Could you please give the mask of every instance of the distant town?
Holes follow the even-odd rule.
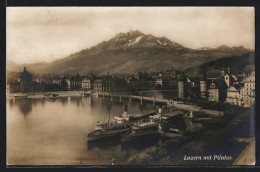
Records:
[[[230,72],[230,68],[223,68],[222,70],[214,71],[214,75],[211,71],[195,72],[191,73],[174,70],[163,72],[144,73],[140,72],[132,75],[128,74],[110,74],[109,72],[105,75],[100,76],[94,75],[91,71],[89,74],[82,76],[79,74],[73,75],[37,74],[33,74],[24,67],[23,71],[19,73],[15,72],[8,73],[7,80],[7,93],[17,93],[34,94],[43,92],[60,91],[73,91],[78,90],[85,91],[89,91],[97,93],[108,92],[121,92],[135,94],[139,94],[145,90],[178,90],[178,98],[198,99],[202,99],[215,102],[221,102],[244,107],[249,107],[255,103],[255,72],[235,74]]]

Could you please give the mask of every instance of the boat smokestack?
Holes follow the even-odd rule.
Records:
[[[127,112],[127,105],[125,105],[125,112]]]
[[[125,109],[123,115],[125,118],[127,115],[127,106],[126,104]]]
[[[159,107],[158,112],[160,115],[162,113],[162,109],[160,105]]]
[[[193,112],[192,110],[190,113],[190,117],[193,118],[194,117]]]

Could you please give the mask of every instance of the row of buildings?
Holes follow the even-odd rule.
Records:
[[[205,99],[209,101],[222,102],[229,103],[233,105],[248,107],[255,103],[255,73],[254,71],[248,75],[240,76],[236,76],[235,74],[231,74],[229,70],[222,70],[219,76],[215,77],[205,76],[198,78],[194,78],[182,77],[178,82],[178,98],[185,98],[189,97],[196,98],[201,97],[199,98]]]
[[[112,75],[96,76],[91,73],[85,76],[81,76],[78,74],[74,76],[66,75],[54,76],[56,75],[34,75],[28,72],[24,66],[24,70],[15,77],[11,77],[9,84],[7,85],[11,93],[22,92],[26,93],[30,92],[39,91],[60,91],[69,90],[91,90],[94,92],[113,92],[136,91],[148,90],[161,89],[177,89],[177,79],[172,77],[173,73],[172,71],[160,74],[156,73],[150,75],[148,74],[139,73],[135,75]],[[36,87],[45,87],[37,90],[35,85],[39,85]],[[54,89],[50,89],[53,87]]]
[[[177,75],[171,71],[162,76],[162,74],[154,75],[149,76],[141,73],[132,76],[122,75],[118,76],[108,75],[98,77],[90,73],[85,76],[81,76],[78,74],[74,76],[38,76],[36,77],[27,71],[25,66],[24,70],[19,74],[17,79],[10,82],[7,86],[11,93],[21,92],[26,93],[33,92],[67,90],[91,90],[94,92],[114,92],[137,91],[147,90],[166,89],[178,89],[178,98],[201,98],[210,101],[231,103],[229,104],[248,107],[255,103],[255,74],[254,70],[251,74],[245,75],[246,74],[240,75],[232,74],[229,69],[223,69],[218,75],[212,76],[206,72],[203,76],[192,77],[185,75]]]

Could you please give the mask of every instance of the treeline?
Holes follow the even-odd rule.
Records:
[[[232,72],[248,72],[245,70],[251,70],[246,68],[248,68],[248,66],[254,66],[255,64],[255,52],[251,52],[240,56],[233,56],[220,59],[213,61],[208,62],[203,64],[198,67],[201,69],[207,70],[210,69],[217,69],[221,70],[222,68],[226,68],[231,67]]]
[[[43,82],[39,83],[34,81],[26,83],[20,84],[22,83],[15,81],[17,82],[11,82],[10,85],[10,93],[34,93],[41,92],[58,91],[67,91],[68,89],[68,85],[66,81],[62,81],[61,84],[57,84],[53,83],[54,84],[50,84]]]

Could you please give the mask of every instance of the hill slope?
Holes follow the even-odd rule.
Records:
[[[248,52],[250,53],[246,53],[240,56],[231,56],[207,62],[196,67],[190,68],[186,70],[186,72],[199,71],[200,71],[207,70],[205,71],[212,70],[220,70],[224,68],[230,68],[231,72],[237,73],[244,72],[249,72],[253,70],[255,70],[255,52]]]

